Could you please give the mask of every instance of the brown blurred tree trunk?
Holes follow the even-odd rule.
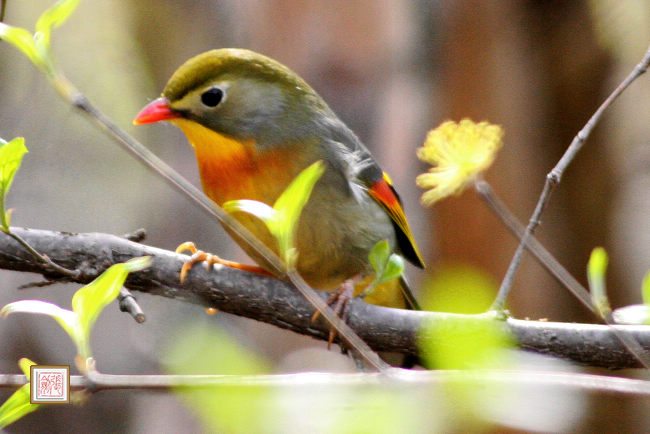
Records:
[[[446,3],[443,13],[442,92],[446,108],[443,117],[457,120],[464,117],[501,124],[506,129],[505,146],[487,178],[502,197],[522,220],[527,221],[543,185],[545,175],[555,164],[575,135],[600,103],[609,60],[598,47],[590,25],[590,14],[584,2],[463,1]],[[584,281],[585,266],[590,250],[603,241],[607,227],[603,223],[609,196],[605,183],[610,171],[596,132],[566,175],[546,211],[538,235],[580,281]],[[440,255],[447,259],[466,262],[486,269],[499,280],[503,276],[515,248],[514,240],[474,194],[466,193],[460,197],[445,201],[437,207],[440,230]],[[533,317],[541,316],[567,320],[592,319],[544,270],[528,257],[519,271],[509,304],[516,313]],[[533,292],[532,288],[549,288],[543,292]]]

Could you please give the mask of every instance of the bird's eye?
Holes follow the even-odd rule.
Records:
[[[208,90],[204,92],[201,96],[201,100],[204,105],[208,107],[215,107],[223,100],[224,92],[220,89],[215,87]]]

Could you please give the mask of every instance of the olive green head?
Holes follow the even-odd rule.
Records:
[[[292,71],[275,60],[249,50],[241,49],[219,49],[206,52],[187,61],[172,75],[163,92],[163,96],[168,100],[170,108],[185,117],[222,134],[237,138],[253,138],[259,143],[272,145],[277,142],[295,140],[314,128],[314,124],[322,124],[323,118],[334,116],[325,103],[307,83]]]

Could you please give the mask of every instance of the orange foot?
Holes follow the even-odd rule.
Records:
[[[180,282],[183,283],[188,273],[194,265],[200,262],[205,262],[205,266],[206,270],[210,270],[213,264],[219,264],[230,267],[267,276],[272,276],[270,273],[258,266],[247,265],[227,260],[221,259],[219,256],[198,250],[193,242],[185,242],[178,246],[174,252],[179,253],[186,251],[191,251],[191,256],[183,265],[180,272]]]
[[[355,283],[358,279],[356,278],[345,280],[333,294],[329,297],[327,303],[333,310],[335,314],[341,318],[343,322],[347,322],[348,312],[348,302],[354,297]],[[336,330],[332,327],[330,329],[328,341],[328,350],[329,350],[337,334]],[[320,316],[320,311],[317,311],[312,317],[312,323]],[[345,350],[342,346],[342,351],[345,352]]]

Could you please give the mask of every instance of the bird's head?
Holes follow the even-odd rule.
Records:
[[[191,121],[218,133],[239,140],[253,139],[258,144],[271,146],[279,142],[294,141],[313,129],[319,118],[327,118],[331,112],[325,103],[307,83],[291,70],[273,59],[245,49],[219,49],[206,52],[187,61],[174,73],[166,85],[161,97],[148,104],[135,118],[134,124],[142,124],[168,120],[178,124],[183,130],[185,121]]]

